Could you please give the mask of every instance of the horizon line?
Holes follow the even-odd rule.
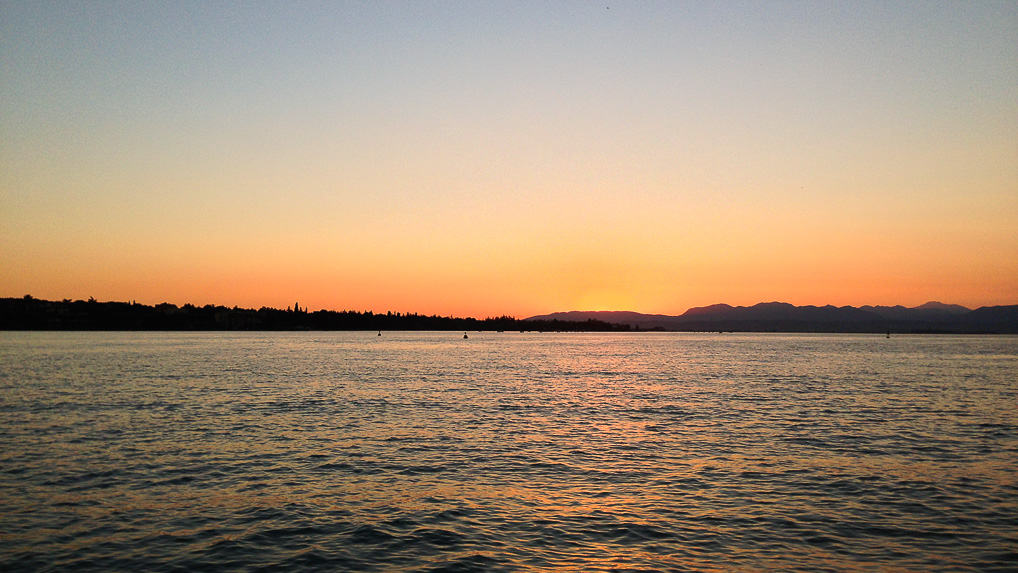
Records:
[[[812,307],[817,308],[857,308],[873,307],[917,309],[930,304],[958,307],[971,311],[981,308],[989,308],[1001,306],[1014,306],[1018,303],[1008,304],[982,305],[974,308],[954,303],[945,303],[939,300],[930,300],[912,307],[901,304],[889,305],[867,304],[862,305],[806,304],[796,304],[778,300],[756,302],[750,305],[734,305],[722,302],[698,306],[690,306],[680,313],[672,314],[657,312],[646,312],[627,309],[571,310],[545,312],[531,315],[525,318],[530,318],[571,313],[629,313],[652,316],[679,316],[691,310],[725,306],[733,308],[750,308],[762,305],[782,304],[798,308]],[[281,308],[265,305],[246,307],[238,305],[228,306],[224,304],[212,303],[197,304],[189,301],[181,304],[164,301],[156,303],[138,303],[136,299],[124,300],[99,300],[91,296],[87,299],[50,299],[40,298],[30,294],[19,296],[6,296],[0,298],[34,300],[56,303],[69,303],[82,302],[132,304],[148,306],[170,305],[180,308],[188,305],[200,308],[209,306],[233,309],[258,310],[265,307],[274,310],[295,310],[288,305]],[[402,311],[388,310],[382,311],[328,308],[319,308],[315,310],[300,306],[299,299],[294,304],[304,312],[352,312],[378,314],[412,315],[451,318],[469,318],[484,320],[476,316],[457,316],[453,314],[425,314],[414,311]],[[505,312],[489,314],[484,318],[516,317]]]

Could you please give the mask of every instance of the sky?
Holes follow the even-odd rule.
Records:
[[[973,307],[1018,303],[1018,6],[1017,2],[683,2],[31,2],[0,0],[0,296],[262,306],[385,311],[465,316],[530,315],[563,310],[627,310],[671,314],[713,303],[744,305],[777,300],[803,305],[921,304],[931,299]]]

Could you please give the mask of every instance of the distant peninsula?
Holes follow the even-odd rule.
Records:
[[[629,326],[592,319],[574,321],[556,319],[522,321],[507,315],[482,319],[435,316],[393,312],[384,313],[321,310],[309,311],[296,303],[292,308],[280,309],[265,307],[251,309],[208,304],[203,306],[163,303],[152,306],[133,302],[99,302],[94,299],[51,301],[27,296],[19,298],[0,298],[0,330],[81,330],[254,331],[321,330],[382,330],[541,331],[629,331]]]
[[[231,331],[318,330],[419,330],[621,332],[643,331],[720,332],[917,333],[974,334],[1018,334],[1018,305],[993,306],[970,309],[963,306],[933,302],[910,308],[902,306],[797,306],[781,302],[762,303],[751,306],[733,306],[722,304],[692,308],[680,315],[645,314],[627,311],[578,311],[560,312],[520,319],[505,315],[481,319],[393,312],[309,310],[296,303],[290,308],[281,309],[265,307],[253,309],[207,304],[203,306],[164,303],[153,305],[114,301],[76,300],[48,301],[26,295],[19,298],[0,298],[0,330],[227,330]]]
[[[722,304],[692,308],[677,316],[618,311],[574,311],[535,316],[525,320],[539,322],[551,320],[572,321],[595,320],[627,326],[634,330],[741,332],[767,332],[952,333],[1018,334],[1018,305],[980,307],[974,310],[962,306],[932,301],[916,307],[892,306],[797,306],[781,302],[760,303],[752,306],[733,306]]]

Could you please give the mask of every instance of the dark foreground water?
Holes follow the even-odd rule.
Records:
[[[732,571],[1018,570],[1018,338],[843,335],[533,334],[453,333],[2,333],[0,341],[0,570],[507,570],[511,569]]]

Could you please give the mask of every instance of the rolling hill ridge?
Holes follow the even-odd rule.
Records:
[[[962,306],[932,301],[915,307],[893,306],[797,306],[782,302],[767,302],[749,306],[734,306],[722,304],[691,308],[679,315],[646,314],[628,311],[579,311],[559,312],[531,317],[525,320],[550,320],[573,321],[596,320],[616,324],[624,324],[640,330],[782,332],[883,332],[887,331],[911,333],[1018,333],[1018,305],[982,307],[974,310]]]

